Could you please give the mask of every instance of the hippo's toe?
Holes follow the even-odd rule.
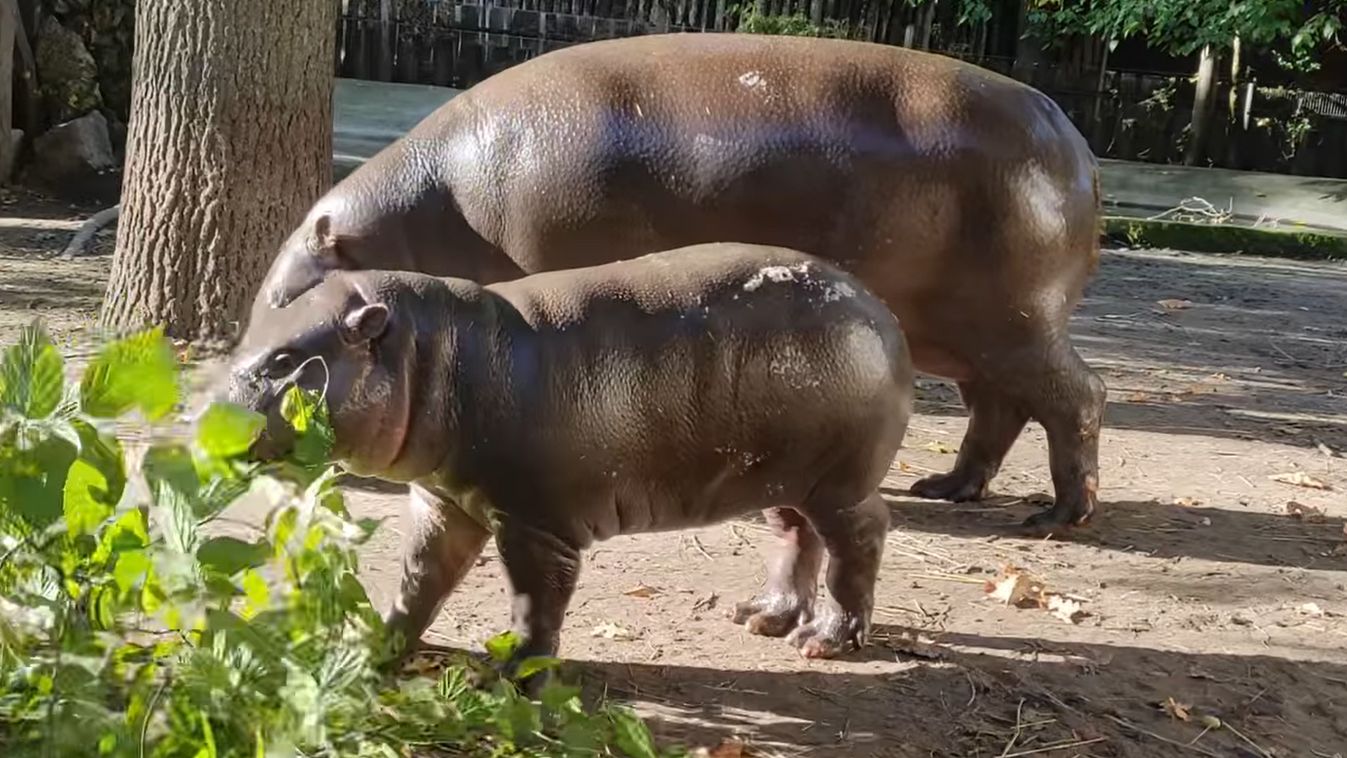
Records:
[[[746,602],[737,603],[732,617],[734,623],[744,625],[750,633],[770,637],[785,637],[801,625],[810,621],[813,616],[812,604],[797,596],[770,592],[765,592]]]
[[[798,628],[789,636],[788,641],[799,650],[801,655],[806,658],[833,658],[864,646],[866,634],[866,624],[860,617],[840,611],[829,611],[819,618]]]
[[[983,499],[987,495],[988,484],[985,477],[970,475],[957,469],[949,473],[929,476],[919,480],[910,487],[911,494],[919,498],[955,502],[969,502]]]
[[[1021,529],[1026,535],[1041,538],[1056,534],[1060,535],[1073,529],[1086,526],[1096,510],[1092,497],[1084,496],[1074,503],[1058,499],[1051,508],[1033,514],[1022,523]]]

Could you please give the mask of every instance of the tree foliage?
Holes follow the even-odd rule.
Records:
[[[270,465],[251,463],[245,455],[262,426],[262,418],[242,408],[217,404],[206,413],[191,439],[153,442],[134,471],[110,426],[138,410],[145,419],[159,419],[180,404],[178,365],[163,335],[150,331],[106,346],[78,383],[66,384],[63,358],[39,325],[33,325],[0,358],[0,753],[8,757],[41,756],[408,756],[443,751],[467,756],[625,756],[655,758],[660,754],[644,724],[628,710],[583,708],[576,689],[554,682],[534,702],[484,664],[463,660],[436,676],[388,677],[389,637],[357,578],[357,550],[378,525],[352,519],[335,484],[338,471],[326,463],[332,439],[325,408],[318,397],[292,388],[283,409],[299,437],[298,457]],[[237,537],[212,527],[222,510],[244,493],[267,498],[274,507],[256,535]],[[505,634],[487,644],[494,657],[509,657],[516,640]],[[529,671],[551,669],[555,660],[525,662]]]
[[[1114,42],[1136,36],[1144,36],[1150,44],[1177,55],[1188,55],[1201,48],[1228,49],[1238,39],[1245,44],[1264,46],[1284,44],[1290,53],[1282,59],[1285,66],[1297,68],[1313,68],[1316,53],[1326,45],[1339,44],[1343,20],[1347,12],[1347,0],[1320,0],[1308,4],[1300,0],[1089,0],[1080,3],[1067,0],[1030,0],[1032,7],[1029,18],[1037,36],[1047,40],[1070,34],[1086,34]]]

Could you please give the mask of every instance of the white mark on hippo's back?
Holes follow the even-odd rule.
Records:
[[[838,282],[824,289],[823,298],[824,302],[834,302],[846,298],[855,297],[856,291],[852,286],[845,282]]]
[[[743,290],[751,292],[756,290],[768,281],[781,283],[785,282],[796,281],[796,274],[804,275],[808,270],[809,262],[803,262],[793,266],[767,266],[762,268],[744,283]]]
[[[737,80],[744,86],[750,88],[757,88],[765,85],[766,82],[761,73],[756,71],[748,71],[741,75]]]

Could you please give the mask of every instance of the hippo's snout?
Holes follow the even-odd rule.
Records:
[[[262,414],[266,419],[266,425],[250,450],[250,457],[255,460],[268,461],[279,459],[290,452],[295,442],[293,430],[282,415],[280,400],[292,382],[277,383],[256,376],[246,371],[235,371],[228,377],[224,390],[216,399]]]
[[[287,306],[297,297],[322,281],[330,269],[324,260],[317,256],[302,251],[285,255],[277,259],[275,266],[264,288],[262,300],[271,308],[281,308]]]

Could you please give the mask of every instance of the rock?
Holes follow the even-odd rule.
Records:
[[[53,17],[48,16],[43,22],[37,38],[35,53],[39,90],[53,119],[58,122],[71,121],[102,106],[103,101],[98,82],[98,71],[94,60],[78,33],[65,27]]]
[[[109,136],[107,120],[98,110],[57,126],[33,140],[33,153],[28,178],[58,191],[67,185],[89,182],[116,168],[113,150]]]

